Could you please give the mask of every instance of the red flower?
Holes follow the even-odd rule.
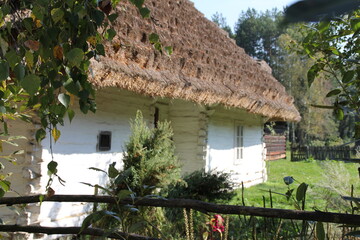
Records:
[[[213,218],[212,218],[210,223],[212,227],[212,230],[215,232],[224,232],[225,230],[224,224],[224,220],[220,215],[216,214],[215,214]]]

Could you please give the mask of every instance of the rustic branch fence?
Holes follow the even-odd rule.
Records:
[[[256,216],[272,218],[291,219],[298,220],[317,221],[333,223],[356,225],[360,225],[360,215],[347,214],[315,211],[305,211],[265,208],[217,204],[209,203],[196,200],[184,199],[170,199],[148,198],[123,199],[118,203],[115,198],[110,196],[80,195],[55,195],[50,197],[45,197],[42,201],[61,202],[80,202],[133,204],[137,206],[149,206],[158,207],[181,208],[192,209],[206,213],[214,213]],[[15,232],[20,231],[32,233],[63,234],[75,234],[79,233],[80,229],[75,227],[65,228],[58,227],[52,228],[48,227],[34,226],[0,225],[0,232]],[[8,205],[34,203],[40,202],[40,195],[17,197],[6,197],[0,198],[0,205]],[[112,238],[122,239],[125,236],[132,240],[157,240],[153,238],[118,232],[111,235]],[[87,231],[83,231],[82,234],[87,235],[100,236],[106,232],[100,229],[87,228]]]

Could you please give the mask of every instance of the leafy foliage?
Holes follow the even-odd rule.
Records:
[[[118,4],[120,0],[108,0],[96,1],[81,0],[77,1],[73,0],[66,1],[56,0],[22,1],[0,1],[0,120],[4,126],[3,134],[7,135],[7,123],[9,119],[16,119],[29,120],[34,112],[39,116],[41,125],[35,134],[37,142],[43,140],[48,131],[56,143],[61,134],[56,125],[64,125],[64,120],[68,117],[70,121],[74,118],[74,101],[78,100],[78,105],[83,113],[96,112],[95,91],[88,79],[88,75],[91,69],[89,61],[105,54],[104,41],[111,41],[116,34],[113,25],[119,13],[112,13],[112,8]],[[130,2],[138,9],[141,16],[145,18],[150,18],[150,11],[144,5],[144,0],[131,0]],[[162,51],[163,47],[156,33],[152,33],[156,40],[151,42],[157,50]],[[169,54],[172,50],[171,46],[163,48]],[[48,169],[51,176],[57,173],[52,169]]]
[[[360,115],[360,102],[359,98],[360,82],[359,73],[360,75],[360,60],[359,56],[360,48],[359,40],[360,26],[360,11],[358,10],[330,21],[325,21],[314,24],[310,26],[308,34],[302,44],[307,55],[316,60],[314,64],[310,69],[308,75],[308,82],[310,86],[321,72],[328,78],[335,79],[339,87],[328,92],[325,97],[336,99],[332,107],[334,113],[339,120],[343,120],[345,115],[354,115],[357,122]],[[360,133],[360,125],[356,122],[355,129],[355,138],[359,139]]]

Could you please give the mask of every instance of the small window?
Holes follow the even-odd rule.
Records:
[[[98,138],[98,150],[101,151],[109,151],[111,148],[111,132],[109,131],[101,131]]]
[[[240,162],[244,157],[244,127],[240,125],[236,125],[235,128],[235,164],[239,164]]]

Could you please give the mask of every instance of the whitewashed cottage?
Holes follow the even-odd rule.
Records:
[[[264,123],[270,120],[297,121],[301,118],[293,103],[293,98],[288,95],[283,87],[262,64],[250,57],[222,30],[196,10],[189,0],[146,0],[146,6],[151,9],[152,19],[142,19],[132,5],[121,1],[116,27],[117,35],[107,47],[109,55],[92,64],[92,82],[97,89],[97,113],[84,115],[79,111],[71,124],[67,123],[61,129],[61,137],[57,143],[53,143],[53,157],[59,164],[58,168],[59,174],[67,183],[62,187],[56,180],[52,186],[57,194],[93,194],[93,189],[80,183],[105,184],[104,174],[87,169],[93,167],[106,170],[109,163],[116,162],[120,168],[123,147],[130,134],[129,120],[135,116],[137,110],[141,110],[149,125],[154,125],[157,121],[166,119],[170,121],[174,130],[174,141],[184,174],[204,167],[208,171],[217,170],[231,173],[233,181],[238,184],[242,182],[247,186],[266,181],[266,171],[264,159],[263,130]],[[29,139],[21,143],[26,153],[19,157],[17,166],[5,168],[14,173],[11,177],[12,188],[22,195],[44,193],[48,178],[47,173],[47,164],[51,161],[49,136],[38,145],[34,139],[34,133],[38,125],[15,122],[13,126],[13,134],[24,135]],[[80,224],[88,205],[75,203],[55,203],[45,202],[41,205],[35,204],[26,206],[21,217],[14,216],[12,212],[4,209],[0,211],[4,219],[20,224],[39,224],[45,226],[71,226]],[[173,46],[173,54],[169,56],[156,51],[147,38],[153,32],[158,34],[164,46]]]

